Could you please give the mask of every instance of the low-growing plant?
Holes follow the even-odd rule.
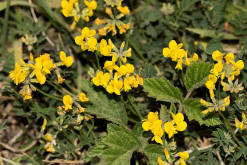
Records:
[[[30,0],[14,1],[6,0],[0,3],[0,21],[3,25],[1,31],[1,67],[0,84],[2,109],[0,123],[0,161],[12,164],[103,164],[111,165],[146,164],[158,165],[181,164],[247,164],[247,141],[245,137],[247,125],[245,87],[246,81],[245,62],[246,46],[245,19],[247,3],[242,0],[238,1],[170,0],[165,2],[152,0],[141,1],[127,0],[46,0],[34,1]]]

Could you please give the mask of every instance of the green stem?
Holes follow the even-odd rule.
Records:
[[[133,123],[139,123],[139,122],[129,117],[128,116],[128,120]]]
[[[8,28],[9,12],[10,4],[10,0],[9,0],[5,3],[8,3],[6,4],[6,8],[5,12],[3,25],[2,32],[1,44],[2,48],[2,52],[3,54],[6,50],[6,46],[7,36]]]
[[[35,87],[37,91],[45,96],[46,96],[53,99],[57,100],[62,101],[62,99],[58,98],[48,94],[48,93],[45,92],[36,87]]]
[[[60,33],[58,33],[58,37],[62,47],[62,51],[63,50],[65,49],[63,41]]]
[[[96,52],[96,56],[97,66],[100,71],[101,69],[99,61],[98,52]]]
[[[92,128],[94,127],[90,128],[87,123],[88,122],[84,122],[87,128],[88,128],[88,132],[92,134],[92,135],[96,142],[97,138],[94,133]]]
[[[60,89],[55,85],[51,82],[49,81],[47,81],[49,85],[50,84],[52,87],[55,87],[53,88],[62,94],[65,94],[64,91],[63,91]]]
[[[221,117],[223,118],[224,122],[224,123],[229,130],[231,134],[235,140],[239,145],[241,148],[243,147],[239,140],[234,133],[231,127],[229,122],[220,111],[218,111]]]
[[[77,89],[76,89],[70,85],[65,81],[64,80],[64,84],[72,91],[76,93],[77,91]]]
[[[139,49],[130,38],[128,38],[128,42],[133,49],[134,49],[136,53],[139,57],[140,58],[146,63],[147,62],[145,58],[143,56],[140,50]]]
[[[132,107],[135,111],[137,115],[140,119],[141,120],[143,120],[143,117],[140,112],[133,103],[130,98],[128,94],[127,93],[127,98],[130,103]]]
[[[79,93],[81,90],[81,88],[82,84],[81,86],[82,79],[81,75],[82,77],[82,66],[79,60],[77,60],[77,66],[78,64],[77,69],[77,92]]]

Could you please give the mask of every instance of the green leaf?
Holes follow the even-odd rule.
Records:
[[[30,5],[27,1],[19,0],[11,0],[10,5],[11,6],[19,5],[22,6],[30,6]],[[0,2],[0,12],[3,10],[5,10],[7,6],[7,1],[3,2]],[[34,5],[31,6],[34,7]]]
[[[221,42],[213,39],[209,41],[206,47],[206,52],[207,54],[211,54],[216,50],[223,51],[223,48]]]
[[[100,141],[97,143],[95,143],[97,144],[93,146],[89,148],[89,149],[85,156],[84,160],[87,162],[91,161],[94,157],[99,156],[101,156],[105,149],[106,149],[106,145]]]
[[[82,83],[82,89],[86,91],[89,99],[92,104],[87,107],[86,111],[92,114],[94,114],[99,118],[103,118],[107,120],[111,121],[117,124],[127,125],[127,114],[125,108],[123,104],[119,99],[115,98],[112,97],[114,96],[108,96],[110,95],[106,94],[106,91],[102,91],[96,90],[93,86],[93,84],[87,80],[83,80]]]
[[[157,165],[156,164],[158,165],[157,161],[157,158],[160,157],[163,159],[161,160],[165,160],[164,152],[162,146],[160,145],[154,144],[150,144],[148,145],[144,148],[144,152],[146,156],[147,156],[149,160],[149,164],[153,165]]]
[[[144,78],[150,78],[156,76],[157,72],[154,66],[155,65],[149,64],[145,64],[144,69],[142,75]]]
[[[189,66],[186,72],[185,79],[185,85],[187,90],[190,91],[194,90],[194,89],[198,88],[203,85],[206,81],[212,67],[213,66],[209,63],[200,62],[198,63],[194,63]]]
[[[108,148],[104,150],[103,154],[102,155],[104,160],[107,165],[125,165],[130,164],[130,160],[134,151],[141,147],[142,145],[141,141],[138,138],[134,133],[128,130],[124,127],[111,124],[108,124],[107,130],[108,134],[105,138],[103,138],[102,142],[108,146]]]
[[[215,30],[204,29],[194,28],[187,28],[185,29],[189,31],[197,34],[200,35],[201,38],[208,37],[213,38],[217,37],[221,38],[225,40],[234,40],[238,39],[238,37],[232,34],[226,33],[224,32],[218,33],[217,34]]]
[[[165,105],[161,105],[160,114],[159,112],[160,118],[163,122],[166,122],[170,120],[170,115],[169,111]]]
[[[148,79],[144,79],[144,91],[147,92],[148,92],[148,96],[155,98],[158,100],[162,101],[173,102],[178,102],[182,103],[183,101],[182,95],[179,89],[173,86],[167,79],[163,78],[146,78]]]
[[[222,123],[219,118],[215,115],[207,116],[202,114],[202,110],[201,105],[198,99],[189,99],[184,102],[184,104],[185,112],[187,116],[190,121],[192,120],[196,120],[201,125],[205,124],[207,126],[214,126],[222,124]]]

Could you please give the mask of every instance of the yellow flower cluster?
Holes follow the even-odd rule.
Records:
[[[218,101],[217,102],[215,98],[212,98],[213,103],[208,102],[203,99],[200,99],[200,103],[206,107],[207,107],[207,109],[201,112],[204,114],[206,114],[210,112],[217,111],[222,110],[220,111],[225,111],[225,108],[230,105],[230,96],[228,96],[223,99]]]
[[[45,144],[44,149],[48,152],[55,153],[56,152],[54,148],[54,145],[56,145],[55,139],[53,138],[51,134],[48,133],[44,135],[44,138],[47,143]]]
[[[175,115],[171,112],[171,113],[173,120],[165,123],[164,126],[165,131],[168,135],[170,139],[172,136],[173,138],[174,134],[179,133],[176,131],[183,131],[187,128],[187,124],[184,120],[184,115],[181,113],[179,113]]]
[[[148,117],[148,119],[143,122],[142,126],[145,131],[147,131],[151,130],[151,131],[154,135],[153,139],[151,140],[155,140],[158,143],[163,144],[162,139],[161,139],[164,133],[163,129],[162,128],[162,120],[159,120],[158,113],[159,112],[149,112]],[[169,138],[173,137],[177,132],[178,131],[183,131],[187,128],[187,124],[184,120],[184,117],[182,113],[179,113],[175,115],[172,113],[171,112],[173,120],[165,123],[164,125],[164,129],[166,133],[167,133]]]
[[[96,31],[95,30],[91,30],[87,27],[84,27],[81,31],[81,35],[75,37],[75,43],[80,46],[83,51],[87,50],[93,52],[96,50],[97,50],[97,40],[94,36],[96,35]]]
[[[52,59],[51,59],[49,54],[46,53],[34,59],[32,54],[30,54],[30,60],[26,64],[23,59],[20,59],[20,63],[16,62],[15,65],[15,70],[11,71],[9,75],[16,85],[21,84],[19,83],[24,83],[24,87],[21,89],[19,93],[24,96],[24,100],[31,99],[31,94],[32,90],[35,90],[31,83],[38,83],[42,85],[46,82],[46,78],[48,74],[51,74],[51,70],[55,69],[57,73],[58,77],[58,81],[62,79],[57,69],[56,68],[59,66],[63,66],[64,64],[67,68],[71,66],[73,62],[73,58],[72,56],[66,57],[66,55],[62,50],[60,53],[60,58],[61,62],[55,63],[53,63]]]
[[[236,78],[234,77],[237,76],[241,73],[240,72],[244,67],[244,62],[241,60],[237,60],[239,61],[235,62],[235,58],[233,53],[229,53],[225,55],[220,52],[220,51],[217,50],[213,52],[212,56],[213,60],[217,62],[214,66],[212,70],[210,71],[210,75],[208,76],[208,80],[205,85],[209,89],[210,97],[214,99],[214,95],[215,85],[218,79],[221,78],[221,83],[223,87],[223,90],[227,92],[228,88],[226,88],[226,84],[224,81],[225,77],[229,78],[228,79],[228,81],[232,81]]]
[[[87,98],[85,93],[81,92],[80,94],[73,99],[72,98],[70,95],[67,95],[63,96],[63,103],[64,105],[60,108],[62,108],[66,111],[68,111],[72,109],[72,108],[73,102],[79,110],[79,111],[83,112],[86,110],[82,107],[81,107],[79,103],[78,102],[78,101],[82,102],[86,102],[90,100]]]
[[[151,139],[154,140],[158,143],[163,144],[162,137],[164,133],[163,129],[162,128],[162,120],[159,120],[158,113],[159,112],[149,112],[148,117],[148,119],[143,121],[142,126],[145,131],[147,131],[151,130],[152,134],[153,132],[154,137]]]
[[[106,6],[105,11],[109,18],[105,18],[103,19],[97,18],[95,21],[96,25],[99,25],[99,29],[98,31],[99,35],[105,36],[108,32],[111,32],[113,36],[117,34],[116,26],[119,30],[119,33],[122,34],[129,30],[131,26],[130,21],[129,23],[125,23],[120,20],[122,18],[126,15],[128,15],[130,12],[129,8],[126,6],[122,6],[122,0],[116,0],[118,1],[112,0],[105,0]],[[116,14],[112,11],[118,11],[119,13],[120,14]]]
[[[168,162],[162,160],[161,157],[158,157],[157,160],[158,164],[161,165],[167,165],[171,164],[171,161],[169,153],[166,147],[164,150],[164,151],[166,159],[169,163],[166,163]],[[189,157],[189,153],[186,151],[182,152],[178,152],[177,155],[180,157],[179,162],[180,160],[180,165],[186,165],[185,159],[186,161]]]
[[[242,112],[242,121],[240,122],[236,117],[235,120],[235,124],[236,128],[240,129],[241,131],[246,128],[246,121],[247,123],[245,113]]]
[[[96,75],[92,80],[93,84],[97,86],[103,86],[109,94],[116,93],[114,94],[120,95],[122,90],[126,92],[133,88],[137,88],[139,84],[140,85],[143,85],[143,78],[138,75],[139,74],[134,75],[134,66],[131,64],[127,63],[127,57],[131,57],[131,49],[124,51],[124,41],[122,44],[119,51],[109,39],[108,44],[107,44],[106,40],[102,39],[99,46],[99,50],[102,55],[107,56],[109,56],[113,57],[111,61],[106,61],[104,64],[104,68],[107,72],[104,73],[103,71],[98,71]],[[118,67],[117,62],[120,64]]]
[[[169,43],[168,47],[164,48],[163,51],[163,56],[167,58],[171,58],[173,62],[174,61],[178,63],[177,64],[175,68],[179,70],[183,70],[182,69],[183,64],[187,65],[187,66],[191,64],[193,61],[197,61],[198,60],[198,56],[195,52],[191,58],[188,58],[187,53],[184,49],[182,49],[183,43],[177,44],[175,40],[171,40]]]
[[[92,116],[88,114],[84,114],[82,115],[83,112],[85,112],[85,108],[81,106],[79,102],[85,103],[83,102],[88,102],[89,100],[84,92],[82,92],[78,95],[72,98],[70,95],[67,95],[63,96],[63,106],[58,106],[58,112],[57,110],[58,115],[62,115],[66,112],[71,111],[69,110],[73,109],[73,104],[74,104],[76,108],[75,111],[72,112],[77,115],[76,122],[78,124],[80,124],[83,119],[88,120],[92,117]]]
[[[66,17],[74,17],[74,22],[76,22],[76,24],[79,20],[81,18],[87,22],[89,21],[89,17],[93,16],[93,13],[94,11],[97,7],[97,2],[94,0],[83,0],[84,4],[84,6],[79,6],[79,4],[78,0],[62,0],[61,3],[61,10],[62,14]]]
[[[182,165],[186,165],[185,159],[186,161],[189,157],[189,153],[185,151],[186,152],[179,152],[178,155],[180,157],[179,161],[180,159],[180,164]]]

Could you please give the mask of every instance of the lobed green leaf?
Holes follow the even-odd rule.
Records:
[[[194,63],[189,66],[186,72],[185,79],[185,85],[187,90],[190,91],[191,91],[205,84],[206,81],[212,67],[213,66],[209,63],[201,62],[197,63]]]
[[[114,123],[119,124],[126,125],[127,123],[127,114],[124,106],[121,100],[111,97],[108,95],[107,95],[105,91],[101,91],[97,90],[94,88],[92,83],[87,80],[83,80],[82,83],[82,89],[86,91],[89,99],[92,104],[87,107],[86,111],[97,116],[99,118],[103,118]]]
[[[160,101],[175,102],[177,102],[182,103],[183,101],[182,95],[179,89],[178,88],[173,86],[167,79],[163,78],[147,78],[149,79],[144,79],[144,91],[147,92],[148,92],[148,96],[155,98]]]
[[[214,115],[210,116],[206,116],[202,114],[202,110],[201,105],[198,99],[189,99],[184,102],[184,104],[185,112],[187,116],[190,121],[192,120],[196,120],[201,125],[205,124],[207,126],[214,126],[222,124],[218,116]]]

